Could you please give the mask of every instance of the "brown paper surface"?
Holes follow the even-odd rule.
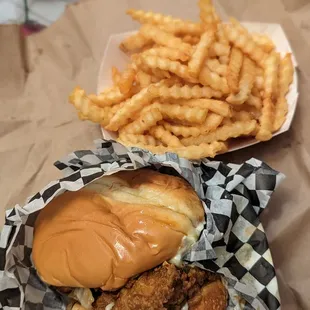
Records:
[[[127,8],[132,7],[159,11],[189,19],[198,19],[198,9],[194,0],[127,0],[108,1],[94,0],[85,0],[78,4],[69,6],[63,16],[56,23],[40,33],[22,40],[18,26],[0,26],[0,193],[1,217],[2,223],[4,210],[12,207],[17,203],[23,204],[26,198],[35,193],[52,180],[60,177],[60,173],[53,166],[53,162],[70,152],[77,149],[93,147],[93,140],[102,136],[98,125],[79,121],[74,110],[67,102],[68,94],[75,85],[81,85],[89,92],[95,92],[98,69],[109,34],[132,30],[138,27],[124,13]],[[240,162],[253,157],[263,160],[276,169],[286,174],[287,178],[274,195],[262,219],[267,232],[278,276],[283,310],[310,309],[310,271],[308,267],[310,263],[310,190],[310,136],[307,129],[310,123],[309,95],[310,83],[310,0],[263,0],[259,1],[237,0],[219,0],[214,4],[223,18],[232,15],[243,21],[252,21],[278,23],[282,25],[290,41],[299,65],[299,87],[300,95],[296,115],[290,131],[275,138],[271,141],[219,157],[228,162]]]

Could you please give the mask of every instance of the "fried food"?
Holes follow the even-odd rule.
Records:
[[[190,299],[188,305],[190,310],[223,310],[227,309],[227,298],[228,296],[227,291],[221,281],[217,279],[217,281],[212,282],[205,285],[202,288],[195,296]]]
[[[126,13],[142,25],[140,29],[121,43],[120,48],[131,57],[125,70],[121,73],[113,66],[112,71],[113,85],[97,95],[87,94],[79,90],[72,93],[70,101],[74,105],[81,120],[89,120],[101,124],[104,129],[116,132],[120,141],[127,146],[134,146],[146,149],[156,154],[162,154],[166,152],[173,152],[190,159],[199,159],[199,156],[213,156],[226,150],[228,144],[223,142],[245,136],[264,141],[271,139],[274,132],[280,129],[285,122],[288,111],[287,93],[293,80],[294,68],[290,53],[282,59],[273,42],[266,34],[251,32],[235,18],[230,18],[228,23],[223,23],[217,14],[211,0],[199,0],[200,22],[195,22],[149,11],[130,9]]]
[[[261,47],[266,53],[269,53],[275,49],[275,46],[273,42],[267,35],[263,34],[256,33],[252,33],[252,37],[255,43]]]
[[[294,67],[291,54],[286,54],[286,56],[282,59],[280,63],[278,83],[278,90],[279,96],[276,102],[275,107],[275,115],[274,120],[273,131],[279,130],[285,121],[286,115],[288,111],[288,107],[287,103],[286,96],[289,90],[289,87],[293,80],[294,71]]]
[[[133,83],[135,79],[136,74],[136,70],[131,66],[129,65],[124,72],[120,75],[118,80],[117,85],[119,89],[122,94],[128,94],[131,89],[133,85]]]
[[[92,102],[101,107],[105,107],[120,103],[130,97],[131,93],[124,94],[120,92],[119,88],[116,86],[102,92],[98,95],[91,95],[87,96],[91,99]]]
[[[264,68],[264,98],[270,98],[273,100],[277,97],[278,85],[278,69],[279,65],[280,57],[278,53],[275,52],[269,55],[265,61]]]
[[[146,113],[142,113],[139,117],[139,118],[130,123],[123,128],[122,131],[127,133],[136,134],[142,134],[150,128],[156,125],[158,123],[157,122],[161,121],[163,117],[162,114],[158,108],[153,108],[155,109],[151,109]]]
[[[229,44],[224,44],[220,42],[215,42],[211,45],[209,55],[211,57],[224,56],[228,56],[230,53],[230,48]]]
[[[147,12],[142,10],[137,10],[131,9],[125,12],[135,20],[143,24],[161,25],[165,26],[170,29],[171,32],[176,33],[182,34],[199,35],[203,32],[201,24],[183,20],[178,18],[174,18],[171,16],[158,13],[151,12],[151,11]]]
[[[231,124],[225,125],[220,127],[214,131],[206,134],[204,134],[194,138],[191,137],[182,139],[181,141],[184,146],[194,145],[198,145],[202,143],[210,143],[216,141],[225,141],[230,138],[235,138],[244,135],[249,135],[256,129],[257,123],[254,119],[249,121],[237,121]]]
[[[183,146],[179,139],[175,136],[172,134],[162,126],[156,126],[152,128],[149,131],[152,136],[161,142],[166,146],[175,147],[175,148]]]
[[[238,48],[245,54],[247,55],[260,66],[263,67],[264,65],[264,61],[266,57],[266,54],[262,48],[256,44],[252,38],[247,34],[233,25],[225,25],[224,29],[226,34],[229,41]]]
[[[216,141],[211,143],[202,143],[198,145],[194,145],[179,147],[166,147],[162,145],[154,146],[148,144],[140,143],[132,143],[119,139],[119,143],[120,142],[129,147],[136,147],[147,150],[155,154],[175,153],[184,158],[189,159],[196,160],[207,157],[213,158],[218,154],[227,151],[227,146],[225,143]]]
[[[156,140],[153,136],[149,135],[129,134],[128,134],[125,132],[121,131],[118,139],[120,142],[130,146],[141,145],[157,146],[157,144]]]
[[[188,43],[192,45],[196,45],[200,40],[200,37],[190,35],[186,35],[182,37],[183,42]]]
[[[215,9],[213,5],[211,0],[199,0],[198,5],[200,9],[200,17],[202,24],[207,28],[211,23],[211,25],[215,23],[219,22],[219,18],[215,11]]]
[[[243,62],[240,79],[239,84],[239,92],[236,94],[232,94],[225,100],[228,102],[234,105],[238,105],[242,104],[248,100],[250,94],[254,83],[255,75],[255,66],[252,60],[249,58],[245,56],[243,60]]]
[[[80,113],[80,117],[84,119],[88,119],[92,121],[93,122],[98,123],[104,126],[109,122],[108,118],[109,112],[110,111],[108,107],[105,108],[101,108],[97,106],[86,96],[85,91],[78,87],[76,87],[71,94],[69,98],[70,102],[71,103],[75,106],[76,110]]]
[[[125,39],[120,45],[120,49],[126,53],[134,51],[141,49],[146,46],[153,42],[151,41],[153,40],[144,37],[140,32],[137,33],[132,35]]]
[[[140,32],[144,37],[151,40],[157,44],[168,47],[173,48],[177,47],[179,49],[188,55],[190,55],[192,50],[192,48],[190,44],[184,42],[179,38],[168,32],[163,31],[163,30],[158,27],[153,25],[146,24],[141,27]]]
[[[220,76],[216,73],[209,70],[209,68],[205,66],[201,71],[199,75],[199,81],[202,85],[209,86],[213,89],[216,90],[220,91],[224,94],[230,93],[229,92],[229,90],[226,78]]]
[[[190,75],[194,77],[197,77],[206,58],[208,54],[208,50],[210,47],[215,38],[215,29],[211,28],[202,34],[200,40],[196,46],[194,50],[191,58],[189,61],[188,66]]]
[[[119,83],[121,75],[119,70],[114,66],[113,66],[111,70],[112,79],[115,86],[117,86],[118,82]]]
[[[243,54],[238,48],[234,47],[233,47],[231,51],[231,54],[227,72],[227,82],[231,93],[237,93],[239,90],[239,74],[241,70],[243,62]]]
[[[274,120],[274,105],[271,99],[272,98],[265,98],[263,102],[262,114],[261,115],[259,121],[260,124],[258,132],[256,136],[256,139],[260,141],[266,141],[271,139],[272,137],[273,128]]]
[[[142,56],[156,56],[164,58],[167,58],[171,60],[180,60],[184,62],[188,60],[189,59],[189,55],[188,55],[181,50],[177,49],[178,48],[160,47],[153,47],[155,48],[151,48],[142,53]]]
[[[106,127],[107,129],[112,131],[116,131],[126,124],[126,123],[131,117],[131,116],[146,105],[149,104],[152,99],[156,97],[156,96],[152,90],[153,89],[155,90],[156,88],[152,83],[149,87],[142,90],[137,94],[132,97],[125,102],[123,107],[117,111],[115,115],[112,118],[109,123]]]
[[[176,85],[172,86],[160,85],[162,86],[158,86],[157,90],[158,94],[159,97],[164,99],[168,98],[179,99],[205,98],[220,98],[222,97],[222,93],[211,88],[206,86],[204,87],[198,85],[192,86],[187,85],[183,86]]]
[[[204,108],[224,117],[229,117],[231,116],[230,107],[226,102],[218,100],[210,99],[193,99],[189,100],[183,100],[179,102],[183,105],[187,105],[191,107],[199,107],[202,109]]]
[[[136,75],[136,80],[141,87],[144,88],[148,87],[152,82],[152,76],[149,74],[141,70],[139,70]]]
[[[164,122],[161,123],[165,129],[169,131],[175,135],[176,136],[188,137],[191,136],[195,137],[199,135],[200,133],[200,131],[198,127],[194,126],[187,126],[175,124],[164,121]]]
[[[201,134],[209,132],[216,129],[221,123],[223,119],[223,117],[214,113],[208,113],[208,114],[204,123],[200,126],[190,126],[180,125],[172,123],[170,123],[166,121],[161,122],[161,123],[164,127],[166,129],[173,133],[174,135],[184,137],[196,137],[200,135]]]
[[[207,109],[202,109],[200,106],[192,107],[184,105],[166,104],[160,104],[159,108],[164,117],[170,119],[175,120],[185,121],[189,123],[200,124],[202,124],[206,119],[206,118],[208,111]]]
[[[211,72],[214,72],[223,77],[224,77],[228,74],[227,73],[228,68],[226,64],[222,64],[219,60],[215,58],[210,58],[212,59],[207,59],[206,63],[205,64],[207,65]]]
[[[195,79],[191,77],[188,66],[184,65],[177,61],[173,61],[166,58],[155,56],[145,56],[145,55],[141,57],[143,63],[148,67],[152,69],[159,69],[163,70],[168,71],[175,74],[185,80],[189,82],[195,82]]]
[[[145,272],[137,278],[129,281],[119,292],[113,293],[103,292],[93,305],[93,310],[105,310],[108,305],[114,303],[113,310],[160,310],[169,309],[180,310],[188,302],[189,309],[206,309],[211,310],[226,309],[228,296],[226,288],[222,283],[219,275],[194,267],[185,267],[179,270],[174,264],[163,263],[162,265],[152,270]],[[204,303],[208,303],[208,308],[196,308]]]

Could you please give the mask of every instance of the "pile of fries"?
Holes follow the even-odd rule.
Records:
[[[119,48],[130,56],[131,61],[122,73],[114,66],[112,72],[114,85],[98,95],[87,95],[83,89],[76,87],[70,96],[70,101],[75,107],[81,119],[86,119],[100,124],[107,130],[118,132],[118,141],[127,146],[133,146],[148,150],[156,154],[173,152],[184,158],[193,159],[212,157],[227,150],[229,139],[251,136],[262,142],[271,139],[273,132],[279,130],[285,121],[288,110],[286,95],[293,80],[294,69],[291,54],[287,54],[282,58],[275,49],[275,45],[267,35],[251,33],[235,19],[230,17],[230,23],[222,23],[213,6],[211,0],[199,0],[200,22],[196,23],[156,13],[139,10],[128,10],[127,14],[140,23],[141,27],[139,31],[122,42]]]

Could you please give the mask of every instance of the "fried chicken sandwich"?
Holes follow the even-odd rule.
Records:
[[[190,185],[181,178],[164,174],[148,169],[141,169],[133,171],[123,171],[110,176],[105,176],[76,192],[66,192],[54,199],[39,213],[35,225],[33,247],[33,261],[38,273],[42,280],[79,301],[84,308],[122,310],[181,309],[186,303],[190,309],[226,309],[227,293],[218,277],[212,278],[209,273],[189,267],[183,268],[180,258],[197,240],[204,224],[204,212],[201,201]],[[199,308],[205,299],[203,293],[204,283],[215,283],[217,288],[212,294],[215,308]],[[86,299],[81,297],[85,292],[89,292]]]

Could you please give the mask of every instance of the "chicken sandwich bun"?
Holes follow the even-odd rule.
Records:
[[[198,196],[189,184],[181,178],[146,169],[142,169],[134,171],[125,171],[109,176],[105,176],[76,192],[67,192],[57,197],[39,212],[35,225],[33,248],[33,261],[39,275],[49,285],[64,287],[99,288],[105,291],[114,291],[124,286],[129,279],[155,267],[167,261],[177,264],[182,253],[188,249],[198,238],[204,223],[204,212],[202,204]]]

